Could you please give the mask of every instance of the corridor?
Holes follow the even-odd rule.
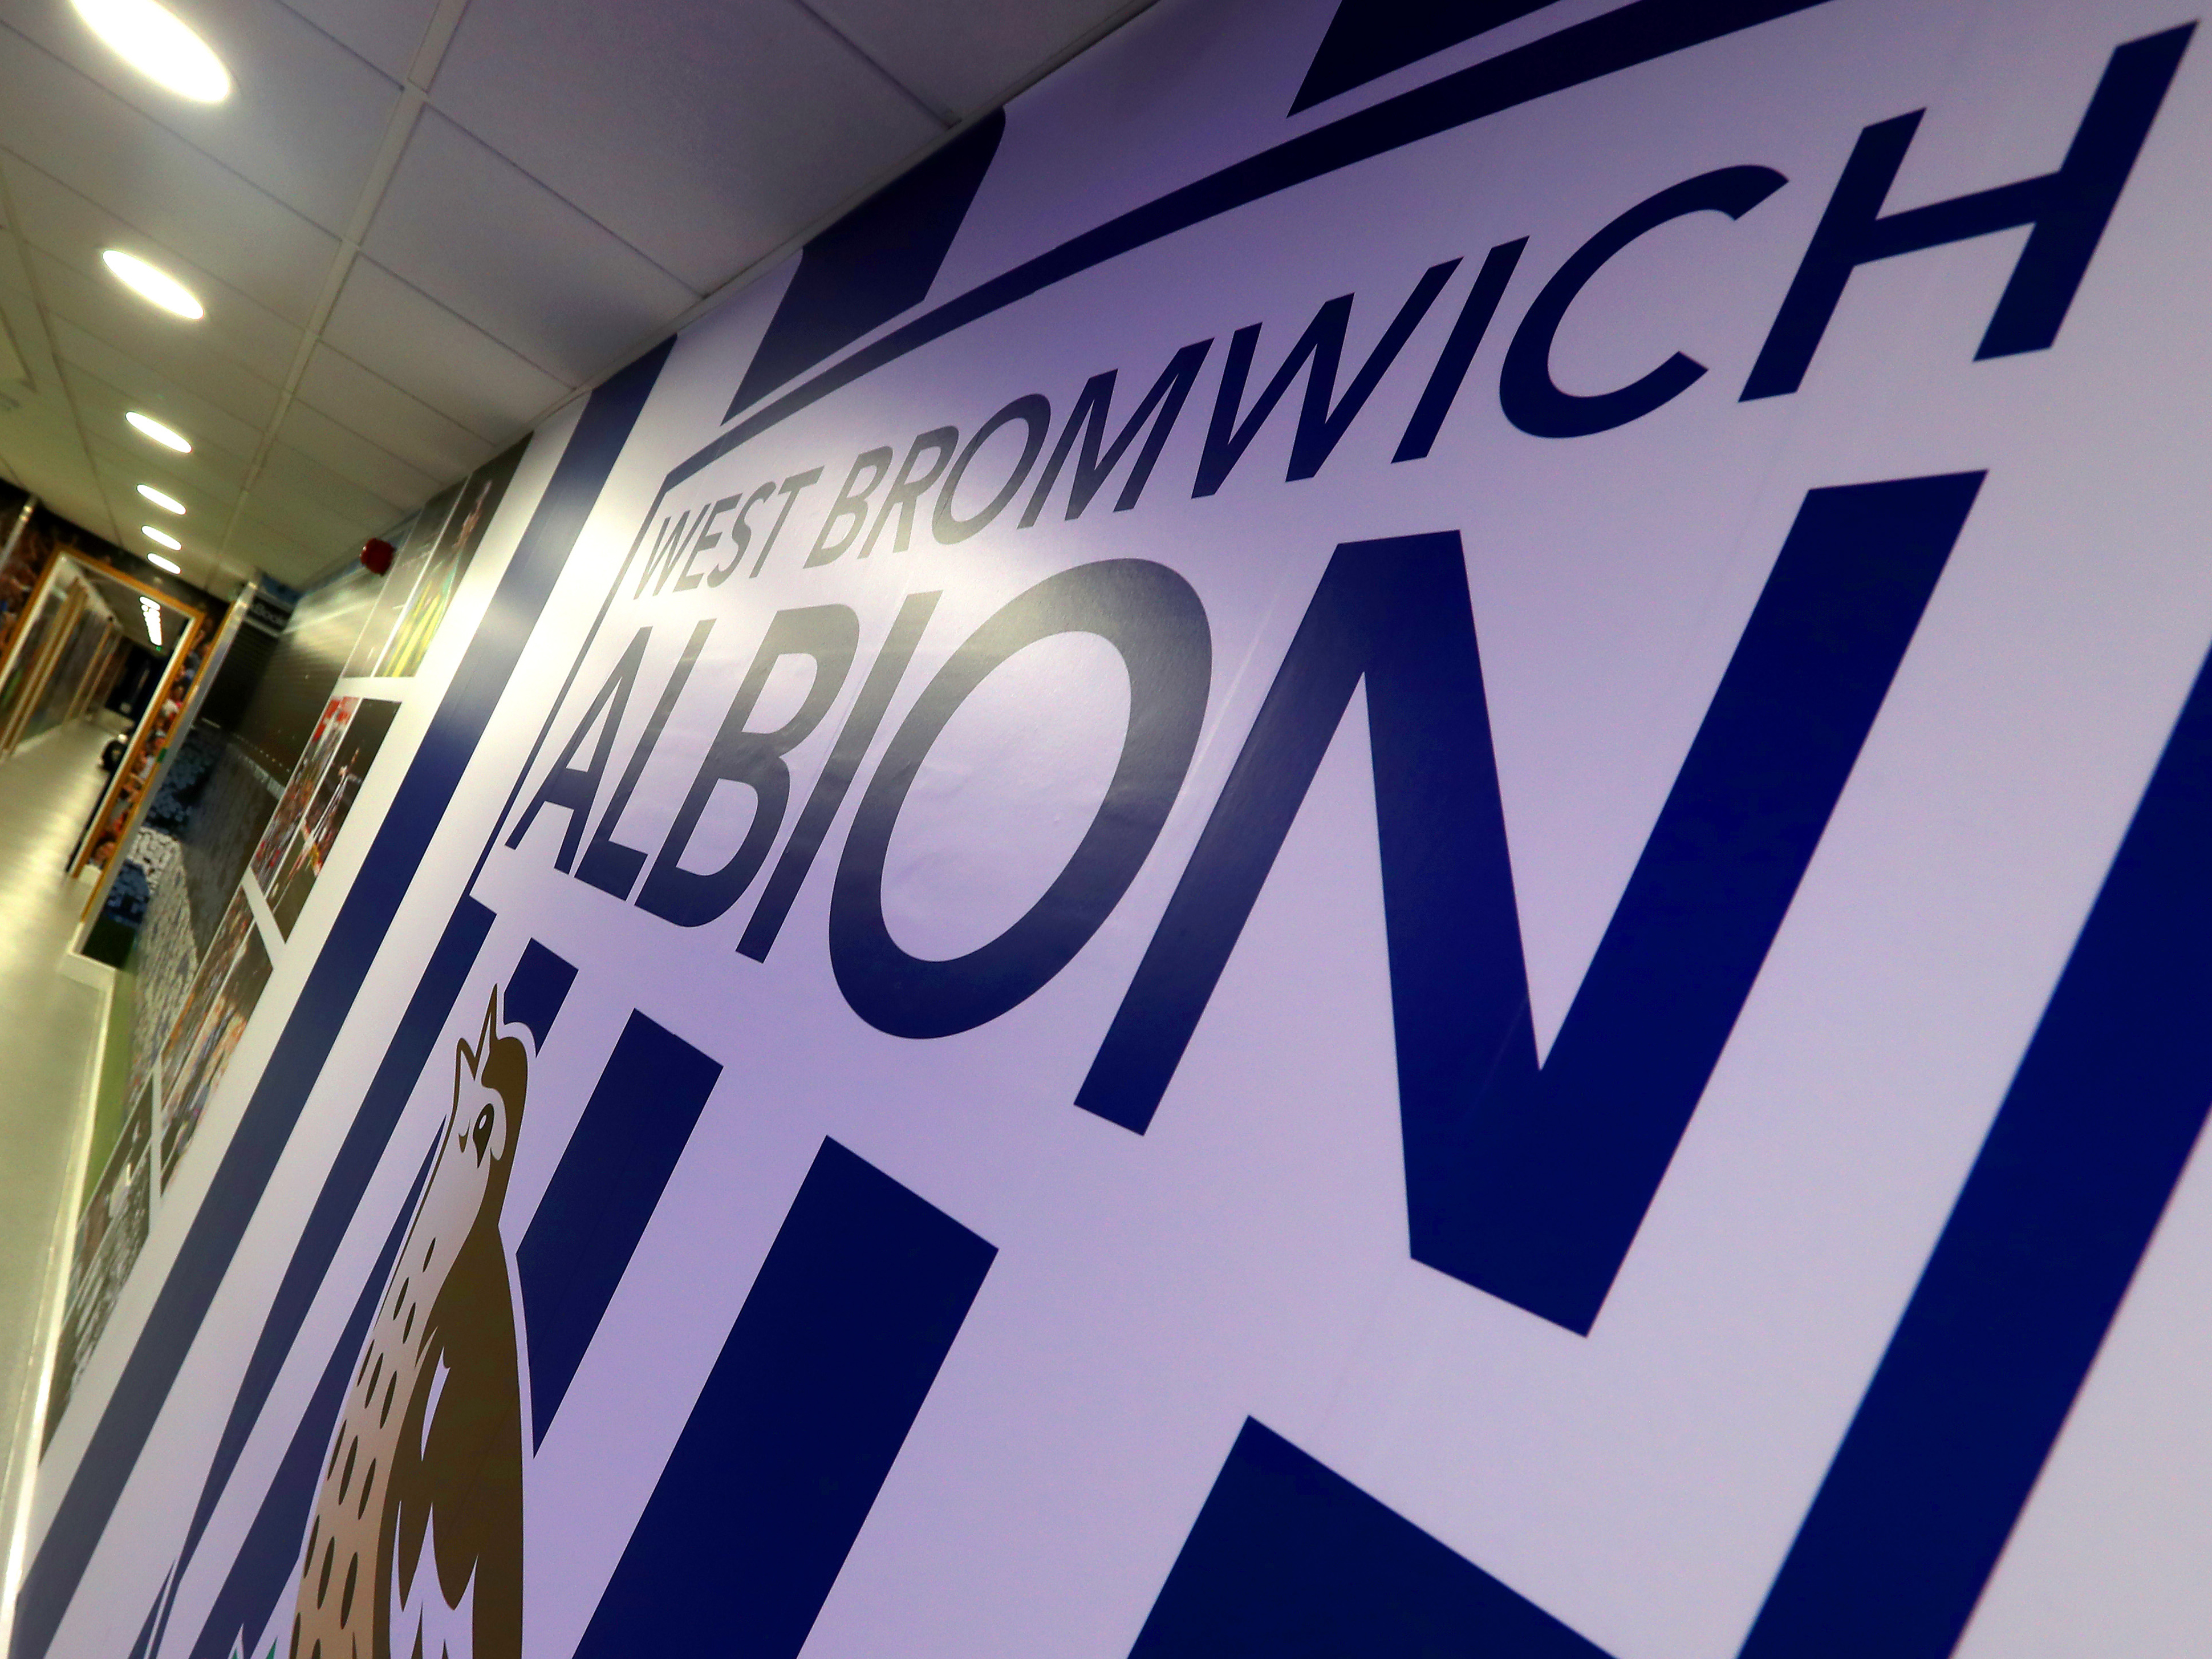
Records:
[[[97,756],[119,720],[104,714],[69,724],[30,742],[0,765],[0,1005],[9,1012],[0,1048],[0,1421],[7,1424],[6,1449],[28,1448],[40,1379],[36,1364],[58,1309],[64,1201],[72,1206],[82,1183],[82,1159],[106,1005],[103,993],[59,971],[88,889],[66,879],[63,866],[106,781]],[[9,1556],[18,1552],[24,1470],[13,1453],[0,1471],[0,1519]]]

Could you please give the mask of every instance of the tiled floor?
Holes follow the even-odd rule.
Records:
[[[25,1463],[22,1439],[37,1382],[33,1361],[42,1347],[41,1308],[53,1267],[71,1164],[85,1121],[93,1067],[101,1044],[100,992],[58,971],[88,890],[65,879],[63,866],[106,779],[96,761],[109,731],[88,720],[46,734],[0,764],[0,1571],[6,1571]]]

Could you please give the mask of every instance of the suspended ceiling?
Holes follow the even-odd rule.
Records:
[[[223,594],[257,568],[295,585],[325,568],[897,173],[1144,3],[1145,0],[169,0],[226,61],[236,88],[223,104],[192,105],[137,75],[89,33],[67,0],[0,1],[0,470],[61,514],[137,553],[154,550],[138,527],[150,521],[180,538],[185,577]],[[107,246],[140,254],[181,277],[207,307],[203,321],[173,319],[120,287],[99,261]],[[146,410],[193,440],[189,457],[158,449],[124,423],[127,409]],[[147,506],[141,482],[185,502],[181,520]]]
[[[162,640],[156,647],[148,628],[139,593],[121,582],[88,568],[83,572],[125,641],[157,653],[174,645],[183,634],[186,620],[185,613],[171,605],[161,605]]]

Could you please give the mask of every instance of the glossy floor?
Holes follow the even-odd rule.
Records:
[[[89,890],[64,876],[64,866],[106,780],[96,762],[109,730],[82,720],[45,734],[0,764],[0,1570],[12,1555],[44,1343],[47,1293],[55,1271],[65,1206],[75,1204],[71,1170],[85,1128],[102,1032],[104,997],[94,986],[64,975],[59,968]]]

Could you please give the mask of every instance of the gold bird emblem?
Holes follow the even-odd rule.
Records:
[[[289,1659],[520,1659],[522,1601],[522,1429],[518,1349],[507,1254],[498,1227],[526,1093],[530,1048],[521,1038],[501,1033],[499,991],[493,990],[477,1043],[457,1043],[453,1103],[429,1177],[376,1311],[331,1445],[304,1545]]]

